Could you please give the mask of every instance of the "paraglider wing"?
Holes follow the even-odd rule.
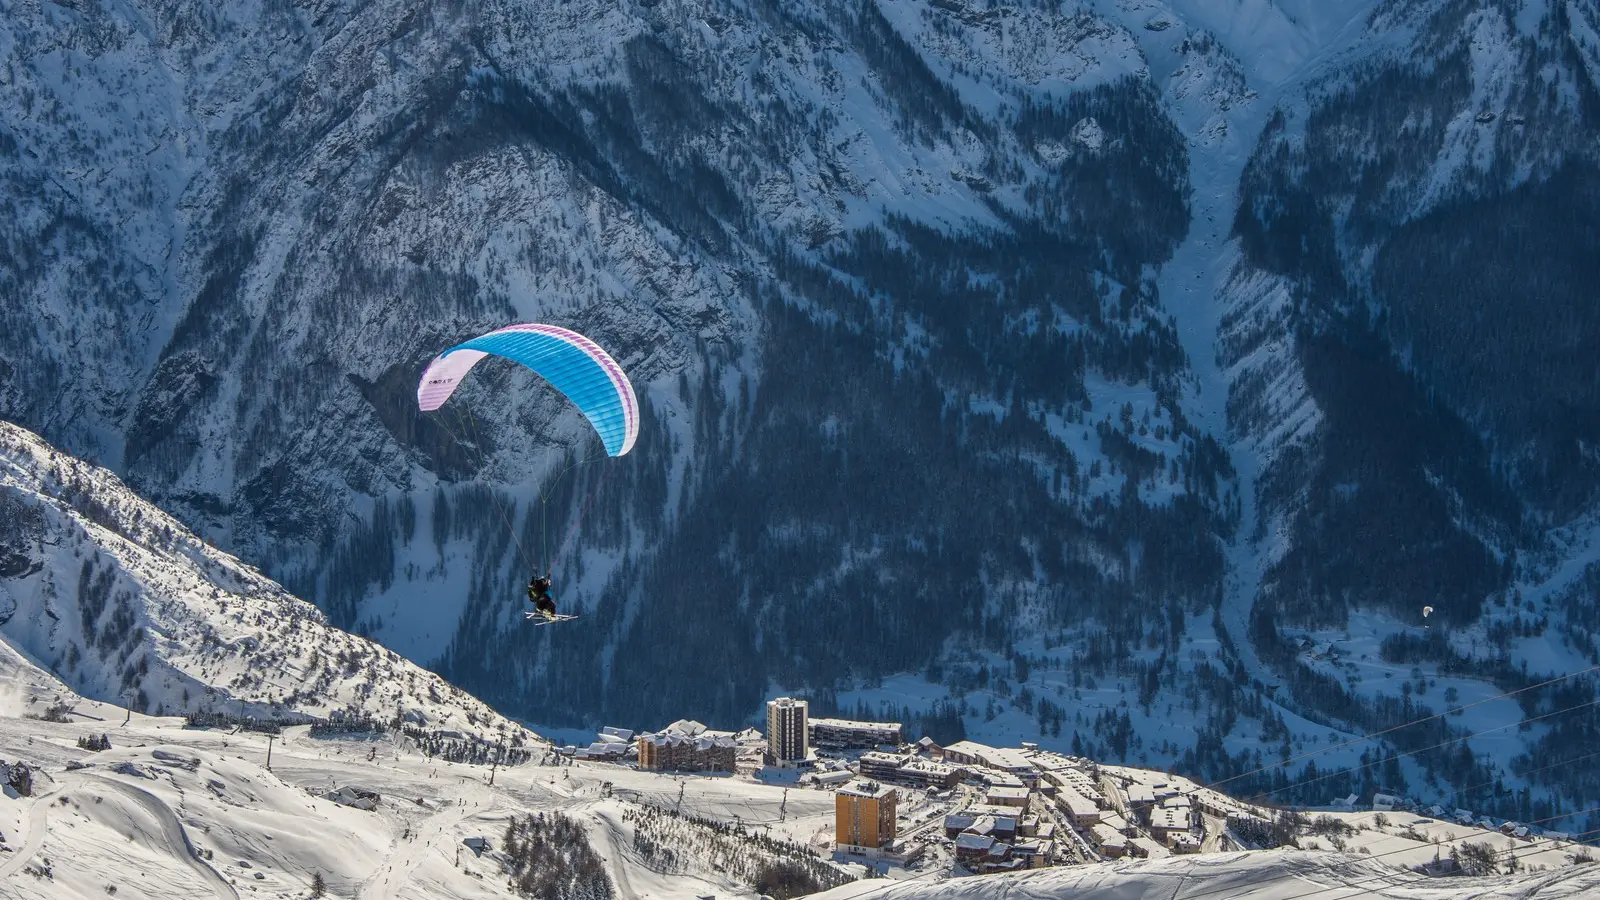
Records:
[[[1424,606],[1422,611],[1424,618],[1428,617],[1433,611],[1433,607],[1429,606]]]
[[[538,324],[519,324],[500,329],[450,348],[429,364],[418,386],[417,397],[421,411],[434,411],[444,404],[478,361],[490,354],[517,361],[541,376],[578,407],[599,435],[609,456],[616,457],[630,452],[636,440],[639,426],[639,411],[636,396],[622,368],[604,350],[584,336],[557,326]]]

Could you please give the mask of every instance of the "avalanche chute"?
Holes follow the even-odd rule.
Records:
[[[421,411],[434,411],[443,405],[476,364],[487,355],[500,356],[522,364],[545,379],[578,407],[601,438],[608,456],[618,457],[630,452],[637,438],[640,418],[637,398],[625,373],[615,360],[590,339],[567,329],[547,324],[517,324],[484,334],[448,349],[428,365],[418,386],[417,397]]]

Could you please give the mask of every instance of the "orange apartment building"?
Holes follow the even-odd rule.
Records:
[[[896,790],[876,782],[862,781],[836,791],[836,842],[840,850],[876,855],[884,851],[893,841],[896,835],[896,807],[898,795]]]

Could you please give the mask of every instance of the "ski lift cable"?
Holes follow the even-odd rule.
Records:
[[[1389,759],[1400,759],[1447,746],[1476,737],[1590,707],[1600,705],[1600,697],[1565,709],[1507,723],[1470,734],[1450,738],[1433,745],[1397,754]],[[1351,769],[1342,769],[1268,790],[1246,798],[1240,798],[1240,802],[1249,803],[1293,788],[1315,783],[1342,775],[1361,771],[1386,762],[1386,759],[1377,759]]]
[[[1573,678],[1600,672],[1600,664],[1588,668],[1560,675],[1535,684],[1499,694],[1393,726],[1287,759],[1208,783],[1180,793],[1184,795],[1203,789],[1212,789],[1239,779],[1289,765],[1402,730],[1407,728],[1492,702],[1512,697]]]

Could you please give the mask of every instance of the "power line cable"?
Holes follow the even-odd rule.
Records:
[[[1509,698],[1535,689],[1551,685],[1600,670],[1600,664],[1589,668],[1557,676],[1538,683],[1449,709],[1442,713],[1432,714],[1375,732],[1345,741],[1335,745],[1258,768],[1249,772],[1243,773],[1203,785],[1198,785],[1186,791],[1181,791],[1175,796],[1184,796],[1203,790],[1215,790],[1216,786],[1245,777],[1285,766],[1358,743],[1392,733],[1407,727],[1436,719],[1497,700]],[[1402,758],[1453,743],[1502,729],[1600,704],[1600,698],[1585,703],[1529,719],[1525,718],[1468,735],[1454,738],[1435,746],[1407,752],[1393,758]],[[1266,879],[1239,885],[1231,885],[1227,887],[1191,895],[1182,900],[1193,900],[1225,892],[1235,892],[1243,888],[1266,883]],[[1569,818],[1587,813],[1600,812],[1600,806],[1588,809],[1563,813],[1525,823],[1532,824]],[[1289,900],[1297,900],[1333,890],[1347,890],[1361,885],[1357,883],[1352,885],[1344,885],[1322,889],[1294,897]],[[1600,828],[1570,837],[1562,846],[1581,845],[1577,839],[1600,833]],[[1365,858],[1370,859],[1380,859],[1402,853],[1415,851],[1416,847],[1406,847]],[[893,882],[882,887],[856,895],[858,899],[874,895],[904,882]],[[1562,763],[1551,765],[1534,771],[1540,771],[1599,755],[1600,750]],[[1438,843],[1434,846],[1443,846],[1470,839],[1473,835],[1466,835]],[[1528,848],[1537,853],[1549,852],[1554,848],[1540,847]],[[1313,783],[1325,777],[1332,777],[1341,773],[1333,773],[1303,783]],[[1332,871],[1332,867],[1323,867],[1322,871]],[[1371,893],[1374,889],[1369,889],[1361,893]],[[1267,793],[1273,793],[1285,787]]]
[[[1514,773],[1517,777],[1526,779],[1530,775],[1538,774],[1552,769],[1565,767],[1574,763],[1600,756],[1600,751],[1594,751],[1587,754],[1519,773]],[[1453,791],[1449,796],[1453,798],[1477,789],[1497,784],[1502,779],[1498,778],[1481,782]]]
[[[1193,787],[1178,791],[1175,796],[1190,796],[1205,790],[1216,790],[1217,786],[1246,777],[1281,768],[1368,740],[1398,731],[1405,728],[1498,700],[1505,699],[1533,690],[1599,671],[1600,664],[1588,668],[1567,673],[1547,679],[1538,683],[1478,700],[1458,707],[1452,707],[1440,713],[1423,716],[1401,724],[1344,741],[1334,745],[1277,762],[1259,767],[1250,771],[1238,774],[1204,784],[1196,783]],[[1465,740],[1476,735],[1454,738],[1446,743],[1452,743],[1456,740]],[[1433,747],[1407,753],[1402,756],[1437,748]],[[1341,773],[1336,772],[1324,777],[1335,777]],[[1272,793],[1287,789],[1286,787],[1267,792]],[[1514,724],[1534,720],[1523,719]],[[1311,783],[1323,777],[1307,782]],[[1249,803],[1246,799],[1240,803]]]
[[[1600,697],[1565,709],[1548,713],[1449,739],[1435,744],[1365,763],[1353,769],[1343,769],[1269,790],[1240,800],[1247,803],[1287,790],[1364,770],[1377,765],[1448,746],[1490,733],[1595,706],[1600,704]]]
[[[1455,707],[1357,737],[1314,751],[1298,755],[1285,760],[1231,776],[1200,786],[1213,789],[1220,785],[1308,759],[1402,730],[1406,728],[1499,700],[1505,699],[1580,676],[1600,672],[1600,664],[1588,668],[1554,677],[1538,683]]]

